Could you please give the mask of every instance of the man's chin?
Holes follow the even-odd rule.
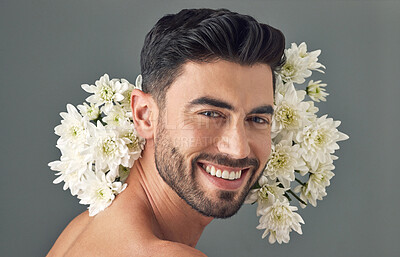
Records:
[[[223,191],[221,190],[215,193],[214,199],[207,198],[202,200],[201,202],[191,203],[186,201],[191,207],[203,215],[208,217],[219,218],[223,219],[228,218],[236,214],[244,203],[245,196],[237,195],[241,192],[231,191]]]

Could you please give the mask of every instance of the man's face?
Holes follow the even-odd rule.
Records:
[[[188,62],[183,66],[184,72],[175,81],[168,90],[166,94],[165,109],[160,111],[155,138],[155,158],[156,166],[160,175],[167,184],[176,191],[178,195],[196,210],[204,215],[219,218],[229,217],[235,214],[241,206],[252,185],[258,180],[269,157],[271,145],[270,133],[273,99],[272,73],[268,65],[258,64],[251,66],[242,66],[235,63],[224,61],[219,61],[212,63],[200,63]]]

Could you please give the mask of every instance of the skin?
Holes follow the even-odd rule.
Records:
[[[151,96],[135,89],[132,93],[132,104],[133,118],[137,131],[147,142],[141,157],[134,163],[127,181],[128,186],[107,209],[93,217],[89,217],[87,212],[82,213],[67,226],[50,251],[46,256],[207,256],[195,247],[205,227],[216,217],[226,217],[234,215],[240,207],[251,186],[257,181],[269,157],[271,148],[270,129],[271,113],[264,107],[273,105],[272,73],[268,65],[258,64],[251,66],[243,66],[230,62],[221,60],[211,63],[201,63],[187,62],[183,67],[183,73],[174,82],[166,93],[165,109],[161,111]],[[225,188],[229,181],[225,180],[222,185],[213,183],[214,179],[201,168],[200,163],[233,169],[247,169],[235,189]],[[210,98],[218,100],[218,104],[209,101]],[[219,103],[229,104],[230,108]]]

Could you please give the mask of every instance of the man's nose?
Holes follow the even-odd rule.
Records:
[[[226,129],[225,127],[219,135],[220,136],[217,147],[220,153],[226,154],[233,158],[238,159],[242,159],[248,157],[250,153],[250,148],[244,122],[240,125],[238,121],[234,124],[230,124]]]

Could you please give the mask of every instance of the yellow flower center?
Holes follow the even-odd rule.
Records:
[[[111,101],[115,93],[109,85],[105,85],[101,88],[100,93],[100,98],[105,101]]]
[[[102,150],[105,155],[110,155],[114,154],[115,150],[117,149],[117,145],[115,141],[114,140],[109,138],[104,141],[102,145]]]
[[[292,108],[289,106],[285,104],[284,104],[280,106],[276,112],[275,117],[275,119],[282,123],[285,127],[287,127],[293,123],[297,115],[296,111]]]
[[[78,126],[73,126],[70,128],[70,132],[72,136],[76,137],[80,135],[82,131],[82,129]]]
[[[279,169],[287,166],[289,157],[287,153],[279,152],[281,151],[276,151],[271,154],[271,161],[270,159],[271,164],[274,168]]]

